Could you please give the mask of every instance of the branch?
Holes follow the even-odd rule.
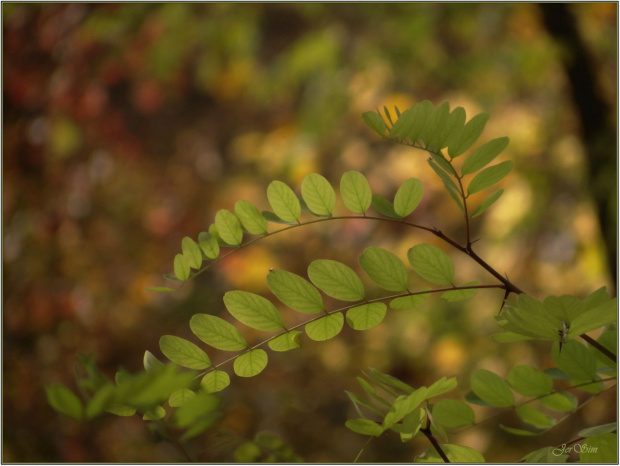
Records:
[[[450,461],[445,453],[441,447],[441,446],[431,431],[431,422],[428,412],[427,415],[427,427],[419,429],[427,438],[433,446],[445,463],[450,463]]]

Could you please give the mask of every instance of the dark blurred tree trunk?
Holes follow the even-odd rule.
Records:
[[[550,34],[562,48],[563,65],[570,84],[572,98],[580,121],[587,158],[589,188],[595,202],[603,237],[607,250],[607,259],[614,284],[617,279],[617,153],[616,124],[609,104],[601,94],[597,74],[596,66],[579,32],[574,15],[569,10],[567,3],[545,3],[540,5],[545,26]]]

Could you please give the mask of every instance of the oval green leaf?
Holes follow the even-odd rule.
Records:
[[[226,307],[231,314],[239,321],[248,326],[259,330],[270,331],[280,330],[284,328],[284,324],[280,315],[276,308],[270,301],[263,297],[252,293],[236,290],[238,291],[230,291],[225,294],[223,299]]]
[[[254,349],[240,355],[240,356],[235,359],[233,366],[236,374],[241,377],[252,377],[263,371],[268,362],[268,357],[266,352],[261,349]]]
[[[498,407],[508,407],[514,405],[514,395],[504,380],[494,373],[484,369],[480,369],[473,373],[471,377],[471,389],[479,398],[493,406]]]
[[[269,341],[268,345],[272,351],[281,352],[287,351],[301,347],[300,340],[300,336],[302,332],[295,330],[291,330]]]
[[[182,338],[170,335],[165,335],[160,338],[159,345],[162,352],[169,360],[183,367],[200,370],[211,366],[211,362],[207,354],[195,344]]]
[[[183,254],[187,259],[189,266],[194,269],[199,269],[202,263],[202,255],[201,251],[199,247],[193,239],[189,237],[184,237],[182,241],[182,248]]]
[[[451,285],[454,279],[454,264],[448,255],[438,247],[424,243],[412,247],[408,252],[408,258],[411,265],[415,272],[425,279],[435,284],[442,285]]]
[[[378,302],[373,302],[354,307],[348,310],[346,314],[346,320],[348,325],[355,330],[367,330],[379,324],[385,317],[387,309],[386,303]]]
[[[189,277],[190,273],[190,267],[189,262],[186,256],[182,254],[176,254],[174,261],[174,272],[177,278],[182,281],[186,281]]]
[[[196,396],[195,392],[187,388],[183,388],[176,391],[171,394],[168,400],[168,404],[172,407],[179,407],[183,405],[188,400]]]
[[[558,392],[540,398],[541,403],[548,408],[558,411],[569,412],[577,408],[578,400],[575,396],[570,393],[566,392]]]
[[[465,161],[463,164],[461,172],[463,175],[472,174],[483,168],[497,157],[508,145],[509,141],[509,137],[501,137],[489,141],[476,149]]]
[[[190,327],[192,331],[200,340],[217,349],[228,351],[239,351],[248,348],[247,343],[236,327],[223,319],[209,314],[195,314],[190,321]]]
[[[268,185],[267,193],[268,201],[276,215],[285,222],[289,222],[298,223],[301,212],[301,207],[298,198],[290,187],[281,181],[275,180]]]
[[[308,275],[313,284],[329,296],[340,300],[353,302],[363,300],[365,296],[363,285],[360,279],[352,269],[344,264],[333,260],[320,259],[312,262],[308,268]]]
[[[470,218],[474,218],[481,214],[499,199],[502,195],[504,191],[502,188],[486,198],[474,211],[470,216]]]
[[[159,369],[163,368],[164,364],[155,357],[151,352],[147,350],[144,355],[143,360],[143,365],[146,371],[150,371]]]
[[[553,381],[547,374],[532,367],[527,365],[517,365],[512,368],[506,379],[511,388],[517,392],[525,396],[538,397],[550,393],[553,389]]]
[[[552,348],[552,356],[557,367],[567,374],[579,380],[592,380],[596,373],[596,359],[592,352],[582,344],[575,340],[570,340],[562,345],[561,352],[559,349],[559,341],[554,341]]]
[[[304,178],[301,185],[301,190],[303,199],[312,213],[321,216],[331,216],[335,206],[336,198],[334,190],[330,183],[321,175],[315,173],[311,173]]]
[[[348,209],[355,213],[364,214],[370,206],[372,201],[372,194],[370,186],[364,175],[357,171],[347,171],[342,176],[340,186],[340,192],[343,202]]]
[[[200,247],[205,256],[209,259],[214,260],[218,258],[219,254],[219,245],[216,237],[207,232],[201,232],[198,237]]]
[[[408,277],[407,272],[403,263],[396,255],[384,249],[377,247],[368,247],[359,257],[359,263],[364,270],[375,283],[382,288],[391,291],[403,291],[407,290],[408,284]]]
[[[342,313],[334,313],[313,321],[306,324],[305,329],[307,336],[315,341],[324,341],[332,338],[339,334],[343,327],[344,319]]]
[[[516,408],[516,412],[522,421],[533,426],[537,428],[544,429],[551,427],[556,423],[555,419],[549,417],[537,409],[529,405],[521,405]]]
[[[247,232],[254,235],[265,235],[268,231],[268,226],[267,221],[258,209],[258,208],[248,201],[241,200],[236,202],[234,212]]]
[[[445,399],[437,402],[433,407],[432,412],[434,420],[447,427],[453,428],[467,426],[475,423],[475,414],[471,407],[467,404],[458,400]]]
[[[201,383],[201,387],[208,393],[214,393],[222,390],[227,387],[230,383],[230,379],[229,375],[225,372],[220,370],[214,370],[209,372],[202,378]]]
[[[410,178],[403,183],[395,195],[394,204],[394,211],[400,216],[404,218],[413,212],[420,202],[423,194],[423,186],[420,180]]]
[[[402,220],[401,216],[395,212],[394,208],[393,203],[388,200],[382,196],[377,194],[372,195],[372,199],[371,203],[374,209],[379,213],[385,216],[396,219]]]
[[[490,187],[502,180],[512,169],[514,165],[512,161],[505,161],[487,168],[486,168],[477,174],[471,181],[468,186],[468,193],[471,194],[477,193]]]
[[[356,419],[350,419],[345,422],[345,426],[349,429],[354,432],[362,435],[379,436],[383,433],[385,429],[380,425],[371,420],[362,418]]]
[[[471,118],[464,126],[458,139],[448,146],[448,152],[451,158],[457,157],[469,149],[481,135],[490,115],[482,113]]]
[[[215,226],[220,237],[227,245],[238,246],[241,242],[243,238],[243,231],[239,219],[231,212],[225,209],[222,209],[217,212],[215,219]]]
[[[315,287],[306,280],[300,276],[284,270],[271,270],[267,276],[267,283],[270,289],[277,298],[283,303],[296,311],[308,314],[313,314],[324,311],[324,307],[321,295]]]
[[[45,388],[46,390],[47,398],[50,405],[58,412],[68,416],[76,420],[80,420],[83,416],[84,408],[80,399],[68,388],[60,384],[55,384]]]

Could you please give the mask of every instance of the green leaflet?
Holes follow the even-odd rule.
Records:
[[[225,209],[222,209],[217,212],[215,219],[215,225],[220,238],[228,245],[237,246],[240,244],[243,238],[243,231],[239,219],[231,212]]]
[[[553,381],[547,374],[532,367],[527,365],[517,365],[512,368],[506,379],[511,388],[522,395],[527,396],[536,397],[550,393],[553,389]]]
[[[587,442],[582,443],[579,453],[579,457],[581,462],[590,464],[595,463],[618,463],[617,446],[617,434],[611,433],[606,433],[596,436],[587,438]]]
[[[420,304],[426,300],[430,294],[426,293],[424,294],[419,294],[401,297],[393,299],[390,303],[390,307],[397,310],[408,310],[416,308]]]
[[[165,365],[155,357],[151,352],[147,350],[144,355],[143,360],[143,365],[146,371],[155,370],[162,368]]]
[[[473,288],[471,289],[467,289],[448,291],[442,294],[441,298],[449,302],[459,301],[468,299],[476,293],[477,289]],[[465,284],[462,286],[475,286],[480,283],[476,281],[472,281]]]
[[[481,214],[499,199],[502,195],[504,191],[502,188],[489,196],[478,206],[470,216],[470,218],[474,218]]]
[[[269,341],[268,345],[272,351],[281,352],[287,351],[301,347],[300,340],[300,336],[302,332],[295,330],[291,330]]]
[[[476,149],[464,162],[461,171],[462,175],[472,174],[483,168],[497,157],[508,145],[509,141],[509,137],[501,137],[489,141]]]
[[[184,237],[182,241],[182,247],[183,255],[185,256],[190,267],[194,269],[199,269],[202,263],[202,254],[199,247],[194,240],[188,237]]]
[[[456,107],[450,114],[448,121],[445,127],[445,130],[443,147],[449,146],[458,140],[462,131],[463,131],[466,119],[466,113],[463,107]]]
[[[428,387],[427,392],[427,398],[432,398],[438,396],[454,389],[457,385],[457,381],[455,377],[449,378],[448,380],[445,376],[438,380]]]
[[[357,380],[365,392],[373,398],[378,401],[382,404],[388,407],[392,405],[386,400],[382,397],[378,395],[372,386],[364,379],[360,377],[357,377]],[[410,392],[412,391],[414,390],[410,390]]]
[[[193,333],[201,340],[214,348],[226,351],[238,351],[246,349],[249,346],[236,327],[223,319],[209,314],[195,314],[190,321],[190,327]]]
[[[562,329],[562,325],[560,319],[553,315],[544,307],[542,303],[524,294],[520,294],[516,302],[507,302],[501,315],[496,317],[497,323],[506,330],[519,334],[538,339],[550,340],[554,341],[558,339],[558,330]]]
[[[295,221],[286,221],[277,216],[275,213],[268,211],[262,211],[261,214],[265,219],[269,222],[287,225],[295,225],[299,222]]]
[[[160,338],[159,345],[162,352],[169,360],[183,367],[200,370],[211,366],[211,361],[206,353],[193,343],[182,338],[170,335],[165,335]]]
[[[201,383],[201,387],[208,393],[214,393],[222,390],[227,387],[230,383],[230,379],[229,375],[225,372],[220,370],[214,370],[209,372],[202,378]]]
[[[148,420],[153,421],[161,419],[166,416],[166,412],[163,406],[157,406],[147,411],[143,416],[143,420]]]
[[[575,396],[570,393],[566,392],[558,392],[540,398],[541,403],[548,408],[558,411],[569,412],[577,408],[578,404],[578,400]]]
[[[412,247],[408,252],[408,258],[413,270],[423,278],[435,284],[442,285],[451,285],[454,279],[454,264],[447,254],[437,247],[429,244],[423,243]]]
[[[190,267],[189,262],[186,256],[182,254],[176,254],[174,261],[174,272],[177,278],[182,281],[186,281],[189,277],[190,273]]]
[[[110,383],[107,383],[102,386],[94,393],[92,397],[87,403],[85,413],[87,419],[92,419],[98,416],[104,412],[110,407],[114,394],[115,389],[114,385]]]
[[[378,302],[364,304],[350,309],[346,312],[346,320],[348,325],[355,330],[367,330],[379,324],[385,316],[387,308],[386,303]]]
[[[344,264],[336,261],[319,259],[312,262],[308,268],[308,275],[313,284],[329,296],[340,300],[353,302],[363,300],[365,297],[364,287],[360,279],[352,269]]]
[[[216,237],[206,232],[201,232],[198,237],[200,247],[205,256],[209,259],[214,260],[218,258],[219,254],[219,245]]]
[[[549,417],[537,409],[529,405],[523,405],[516,407],[516,412],[519,417],[522,421],[535,427],[541,429],[545,429],[551,427],[556,423],[555,419]]]
[[[354,393],[345,390],[345,392],[349,398],[354,404],[356,410],[360,416],[365,417],[361,410],[360,406],[365,408],[380,416],[383,416],[383,412],[372,403]]]
[[[420,180],[411,178],[406,180],[396,193],[394,201],[394,211],[400,216],[404,218],[413,212],[420,202],[423,194],[423,186]]]
[[[391,426],[391,429],[397,431],[400,435],[401,441],[404,442],[410,441],[419,431],[426,419],[426,410],[419,408],[417,408],[409,414],[404,417],[401,423]]]
[[[570,340],[563,344],[560,352],[559,347],[559,341],[554,341],[552,348],[552,355],[555,363],[559,369],[576,379],[584,380],[592,380],[596,373],[596,360],[591,351],[578,341],[574,340]]]
[[[244,229],[249,233],[255,235],[265,235],[268,231],[268,226],[267,221],[256,207],[250,201],[241,200],[236,202],[234,212],[240,221]]]
[[[283,182],[275,180],[270,183],[267,190],[267,195],[269,203],[277,216],[286,222],[298,223],[301,212],[301,207],[298,198],[290,187]]]
[[[284,270],[271,270],[267,276],[267,283],[270,289],[277,298],[283,303],[296,311],[308,314],[313,314],[324,311],[324,307],[321,295],[316,288],[306,280],[300,276]]]
[[[343,327],[344,319],[342,313],[334,313],[318,319],[314,321],[307,323],[305,327],[305,330],[308,337],[315,341],[324,341],[332,338],[339,334]]]
[[[487,168],[486,168],[477,174],[471,181],[468,186],[468,193],[471,194],[477,193],[490,187],[502,180],[512,169],[514,165],[512,161],[505,161]]]
[[[617,297],[612,300],[609,300],[591,309],[588,309],[582,312],[573,319],[570,323],[569,337],[574,337],[606,325],[617,321]]]
[[[381,214],[388,217],[400,220],[403,218],[395,212],[393,205],[390,201],[378,194],[373,194],[371,203],[374,209]]]
[[[267,353],[261,349],[254,349],[242,354],[236,358],[233,365],[235,373],[239,376],[244,377],[252,377],[260,373],[266,367],[268,360]]]
[[[389,387],[395,388],[405,393],[410,394],[414,392],[413,387],[403,382],[395,377],[388,374],[385,374],[373,368],[370,368],[370,374],[363,373],[370,379],[371,379],[387,391]]]
[[[475,414],[471,407],[467,404],[461,401],[448,399],[444,399],[437,402],[433,407],[432,412],[434,420],[447,427],[454,428],[470,425],[475,423]]]
[[[366,112],[362,114],[362,118],[368,127],[374,131],[382,137],[385,137],[385,133],[387,129],[387,126],[383,118],[379,113],[373,112]]]
[[[464,126],[460,134],[458,139],[448,146],[448,153],[452,159],[461,155],[471,147],[481,135],[490,115],[482,113],[471,118]]]
[[[484,369],[479,369],[471,375],[471,389],[479,398],[493,406],[498,407],[508,407],[514,405],[514,397],[506,382],[500,377],[492,372]]]
[[[206,417],[212,418],[211,414],[216,410],[219,404],[219,398],[211,394],[203,392],[198,392],[195,396],[186,400],[184,404],[175,411],[170,420],[170,421],[174,426],[182,428],[187,428],[191,426]],[[187,434],[183,437],[187,438]]]
[[[75,420],[81,420],[84,413],[84,408],[79,398],[68,388],[60,384],[54,384],[46,388],[47,399],[50,405],[58,412],[68,416]]]
[[[577,435],[580,437],[591,437],[607,433],[613,432],[617,430],[617,422],[614,422],[606,424],[592,427],[581,430]]]
[[[482,454],[476,450],[470,447],[460,445],[446,444],[441,444],[441,447],[451,463],[477,463],[475,464],[485,463],[485,460]],[[415,458],[415,462],[438,463],[443,463],[442,459],[433,447],[419,456]]]
[[[426,100],[416,104],[402,114],[392,128],[390,136],[399,138],[403,141],[410,141],[410,144],[415,144],[425,131],[428,124],[435,109],[433,105],[430,101]]]
[[[195,392],[191,390],[186,388],[182,388],[172,393],[168,399],[168,403],[170,407],[179,407],[185,404],[185,402],[192,398],[196,396]]]
[[[446,171],[446,168],[442,168],[437,162],[437,160],[442,160],[438,158],[434,159],[429,157],[428,162],[433,170],[442,180],[447,189],[455,193],[460,193],[460,191],[453,180],[450,174],[450,171]]]
[[[348,209],[355,213],[363,214],[367,211],[371,204],[372,198],[372,193],[368,182],[364,175],[357,171],[347,171],[342,176],[340,186],[340,192],[343,202]]]
[[[450,111],[448,102],[445,101],[437,107],[433,113],[425,132],[423,139],[428,150],[433,152],[437,152],[442,149],[445,139],[445,132],[447,128]]]
[[[301,188],[302,196],[306,204],[312,213],[321,216],[331,216],[336,202],[336,198],[334,190],[330,183],[321,175],[313,173],[306,176],[302,182]]]
[[[345,422],[345,426],[349,429],[356,433],[364,435],[376,436],[377,437],[381,435],[385,430],[382,426],[372,421],[367,419],[360,418],[358,419],[350,419]]]
[[[408,282],[407,272],[403,263],[396,255],[384,249],[376,247],[369,247],[363,251],[358,260],[361,266],[373,281],[380,287],[390,291],[403,291],[407,290]]]
[[[420,387],[408,395],[404,395],[397,398],[386,415],[383,421],[382,426],[386,429],[400,421],[407,415],[413,412],[426,398],[426,387]]]
[[[272,331],[283,329],[284,325],[281,316],[275,307],[270,301],[263,297],[252,293],[237,290],[228,292],[224,296],[223,300],[228,311],[239,321],[248,326],[259,330]]]

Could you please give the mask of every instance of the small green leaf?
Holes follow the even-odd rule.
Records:
[[[407,394],[410,394],[414,392],[414,388],[400,380],[395,377],[388,374],[385,374],[374,368],[370,368],[370,375],[366,374],[365,375],[373,380],[377,383],[383,385],[383,388],[390,387],[395,388]]]
[[[541,403],[548,408],[558,411],[567,412],[573,411],[578,406],[578,400],[575,396],[570,393],[566,392],[557,392],[540,398]]]
[[[313,284],[329,296],[340,300],[353,302],[363,300],[365,296],[363,285],[360,279],[352,269],[344,264],[336,261],[319,259],[312,262],[308,268],[308,275]]]
[[[436,108],[426,130],[424,137],[427,147],[430,151],[437,152],[443,148],[447,137],[446,131],[448,127],[449,115],[450,115],[449,102],[445,101]]]
[[[115,389],[114,385],[110,383],[107,383],[100,387],[93,395],[91,399],[87,402],[85,413],[87,419],[93,419],[101,414],[109,408],[113,398]]]
[[[364,175],[357,171],[347,171],[342,176],[340,186],[340,192],[343,202],[348,209],[355,213],[364,214],[370,206],[372,201],[372,194],[370,186]]]
[[[348,325],[355,330],[367,330],[379,324],[385,316],[387,308],[386,303],[378,302],[364,304],[350,309],[346,312],[346,320]]]
[[[314,314],[325,310],[322,298],[320,294],[316,288],[306,280],[300,276],[284,270],[271,270],[267,276],[267,282],[268,286],[275,296],[283,303],[296,311],[309,314]]]
[[[189,262],[186,256],[182,254],[176,254],[174,261],[174,272],[177,278],[182,281],[186,281],[189,277],[190,273],[190,267]]]
[[[314,321],[307,323],[305,327],[306,333],[308,337],[315,341],[324,341],[332,338],[339,334],[343,327],[344,319],[342,313],[334,313],[318,319]]]
[[[606,424],[592,427],[581,430],[577,435],[580,437],[591,437],[607,433],[611,433],[617,431],[617,422],[614,422]]]
[[[68,388],[60,384],[54,384],[46,388],[47,399],[49,404],[58,412],[79,421],[83,418],[84,408],[79,398]]]
[[[261,214],[265,219],[269,222],[287,225],[295,225],[299,223],[297,222],[292,222],[283,220],[274,213],[269,211],[262,211]]]
[[[582,334],[596,329],[605,325],[617,322],[617,299],[615,298],[595,307],[584,311],[578,314],[570,323],[569,337],[575,337]]]
[[[222,209],[217,212],[215,219],[215,223],[219,236],[227,245],[238,246],[241,242],[243,238],[243,231],[239,220],[231,211],[224,209]]]
[[[209,259],[214,260],[218,258],[219,254],[219,245],[216,237],[206,232],[201,232],[198,237],[200,247],[205,256]]]
[[[228,351],[239,351],[248,348],[247,343],[236,327],[223,319],[209,314],[195,314],[190,321],[190,327],[192,331],[200,340],[217,349]]]
[[[165,335],[160,338],[159,344],[162,352],[170,361],[183,367],[200,370],[211,366],[211,362],[207,354],[195,344],[182,338],[170,335]]]
[[[183,254],[187,259],[188,263],[192,269],[199,269],[202,263],[202,254],[199,247],[194,240],[188,237],[184,237],[182,241],[182,248]]]
[[[385,216],[396,219],[401,220],[401,216],[396,213],[394,209],[393,205],[390,201],[378,194],[373,194],[371,203],[374,209],[379,213]]]
[[[361,418],[357,419],[350,419],[345,422],[345,426],[349,429],[356,433],[364,435],[376,436],[377,437],[381,435],[385,430],[382,426],[373,421],[366,419]]]
[[[387,129],[387,126],[382,116],[375,112],[366,112],[362,114],[362,118],[368,127],[374,131],[382,137],[385,137],[385,133]]]
[[[402,442],[408,442],[417,434],[424,423],[426,419],[426,413],[424,409],[418,408],[405,416],[400,424],[394,424],[390,429],[398,431]]]
[[[567,374],[577,379],[584,380],[592,380],[596,373],[596,360],[593,354],[582,344],[575,340],[570,340],[563,344],[560,352],[559,347],[559,341],[554,341],[552,348],[552,355],[557,367]]]
[[[295,330],[291,330],[269,341],[268,344],[271,350],[278,352],[282,352],[287,351],[301,347],[300,340],[300,336],[302,332]]]
[[[360,416],[365,417],[359,406],[363,407],[380,416],[383,416],[383,412],[372,403],[354,393],[345,390],[345,392],[349,398],[353,403],[356,410]]]
[[[242,354],[235,360],[233,365],[235,373],[239,376],[244,377],[252,377],[263,371],[267,364],[268,360],[267,353],[261,349],[254,349]]]
[[[580,462],[589,464],[596,463],[618,463],[617,434],[610,433],[606,433],[596,436],[587,438],[581,445],[579,453]]]
[[[448,122],[445,127],[444,142],[444,147],[452,145],[455,141],[456,143],[460,137],[461,132],[463,131],[466,119],[466,113],[463,107],[455,107],[449,115]]]
[[[461,401],[448,399],[438,401],[433,407],[432,412],[434,420],[447,427],[453,428],[467,426],[475,423],[475,414],[471,407],[467,404]]]
[[[480,369],[473,373],[471,377],[471,389],[479,398],[495,407],[508,407],[514,405],[514,398],[513,394],[504,380],[496,374],[484,369]]]
[[[451,158],[457,157],[469,149],[481,135],[488,120],[489,114],[481,113],[470,119],[464,126],[457,141],[456,139],[448,148],[448,152]]]
[[[286,222],[298,223],[301,212],[301,207],[298,198],[290,187],[283,182],[275,180],[270,183],[267,190],[267,195],[269,203],[277,216]]]
[[[143,360],[143,365],[146,371],[161,369],[165,365],[155,357],[151,352],[147,350],[144,355]]]
[[[183,405],[176,410],[171,418],[171,422],[174,426],[182,428],[187,428],[207,417],[211,418],[213,413],[217,408],[219,404],[219,398],[214,395],[204,392],[198,392],[195,396],[185,401]]]
[[[243,291],[229,291],[224,296],[224,303],[229,312],[239,321],[248,326],[259,330],[272,331],[283,329],[284,325],[281,317],[275,306],[268,300],[261,296],[251,293]]]
[[[471,181],[468,186],[468,193],[473,194],[486,189],[494,185],[503,179],[512,169],[514,165],[512,161],[505,161],[487,168],[486,168],[477,174]]]
[[[429,158],[428,162],[430,166],[433,170],[441,179],[448,190],[448,191],[453,192],[456,194],[461,194],[459,189],[453,180],[450,174],[452,172],[449,166],[447,167],[441,168],[437,161],[438,160],[444,160],[442,159],[434,158]],[[448,163],[444,161],[444,165]]]
[[[138,411],[134,408],[126,406],[121,406],[117,405],[115,406],[107,407],[106,412],[119,416],[125,417],[132,416],[137,413],[135,412]]]
[[[465,161],[463,164],[461,172],[463,175],[472,174],[483,168],[496,158],[508,145],[509,141],[509,137],[501,137],[489,141],[476,149]]]
[[[401,217],[405,217],[412,213],[421,201],[423,193],[423,186],[420,180],[410,178],[403,183],[395,195],[394,204],[394,211]]]
[[[537,409],[529,405],[521,405],[516,408],[516,414],[520,417],[522,421],[533,426],[537,428],[544,429],[548,428],[552,426],[556,423],[555,419],[549,417]]]
[[[536,397],[550,393],[553,389],[553,381],[547,374],[527,365],[518,365],[513,367],[506,378],[510,387],[517,392],[525,396]]]
[[[446,292],[441,295],[441,298],[449,302],[459,301],[468,299],[476,293],[477,289],[473,288],[471,289],[465,289],[449,291]],[[475,281],[469,282],[462,286],[476,286],[480,283]]]
[[[376,247],[368,247],[359,257],[359,263],[364,270],[375,283],[382,288],[391,291],[403,291],[407,290],[408,284],[408,279],[407,272],[403,263],[396,255],[384,249]]]
[[[391,130],[390,136],[399,138],[403,141],[410,141],[411,144],[415,144],[420,137],[425,131],[431,119],[431,117],[435,109],[433,105],[430,101],[426,100],[416,104],[402,114],[394,125]]]
[[[209,372],[202,378],[201,383],[201,387],[208,393],[214,393],[222,390],[227,387],[230,383],[230,379],[229,375],[225,372],[220,370],[214,370]]]
[[[331,216],[335,206],[336,198],[334,190],[330,183],[322,176],[312,172],[303,179],[301,187],[302,196],[305,202],[312,213],[321,216]]]
[[[191,390],[186,388],[182,388],[172,393],[169,398],[168,403],[171,407],[179,407],[183,405],[188,400],[196,396],[195,392]]]
[[[504,191],[502,188],[486,198],[474,211],[470,216],[470,218],[474,218],[481,214],[499,199],[502,195]]]
[[[452,390],[457,387],[457,381],[455,377],[449,378],[448,380],[445,376],[438,380],[428,387],[427,392],[427,398],[432,398],[440,395]]]
[[[234,209],[234,212],[247,232],[254,235],[265,235],[268,231],[268,225],[266,220],[256,206],[249,201],[241,200],[236,202]]]
[[[410,310],[415,308],[427,299],[430,294],[426,293],[424,294],[419,294],[401,297],[393,299],[390,303],[390,307],[397,310]]]
[[[404,395],[397,398],[388,412],[385,417],[382,424],[384,428],[388,428],[400,421],[407,415],[413,412],[426,398],[426,387],[420,387],[408,395]]]
[[[165,417],[166,413],[165,409],[161,406],[157,406],[147,411],[143,416],[143,420],[150,421],[155,421],[161,419]]]
[[[412,247],[408,252],[408,258],[411,265],[415,272],[425,279],[435,284],[442,285],[447,285],[452,284],[454,277],[454,264],[447,254],[437,247],[429,244],[423,243]]]

